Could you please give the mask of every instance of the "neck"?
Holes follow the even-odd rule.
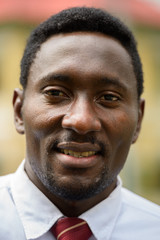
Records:
[[[65,199],[53,194],[47,189],[46,188],[35,175],[33,172],[34,171],[29,171],[26,169],[30,168],[30,164],[27,168],[26,164],[25,165],[25,170],[27,174],[30,179],[43,194],[62,212],[64,216],[73,217],[77,217],[88,210],[96,205],[102,201],[107,198],[114,189],[116,186],[117,178],[115,178],[115,179],[108,187],[98,194],[87,199],[83,200],[74,201]]]
[[[106,189],[102,192],[88,199],[76,201],[72,201],[60,198],[56,196],[49,192],[46,195],[46,191],[45,194],[50,200],[53,204],[57,206],[58,209],[62,212],[64,216],[71,217],[76,217],[80,216],[80,215],[93,207],[108,197],[111,192],[113,191],[116,186],[116,181],[115,181]]]

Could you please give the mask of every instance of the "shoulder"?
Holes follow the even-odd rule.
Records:
[[[5,212],[8,208],[8,211],[14,208],[15,206],[12,194],[12,187],[11,189],[12,178],[13,174],[8,174],[10,175],[2,176],[0,178],[0,206],[1,210],[0,213],[0,217],[3,217],[1,216],[7,212]]]
[[[10,188],[11,184],[11,179],[13,174],[7,174],[9,175],[1,176],[0,177],[0,191],[4,191],[5,190],[10,191],[11,186]]]
[[[4,206],[8,206],[8,208],[11,203],[11,205],[13,204],[12,195],[11,187],[12,175],[14,174],[8,174],[10,175],[2,176],[0,178],[0,208],[2,209],[1,214],[5,208],[4,207]]]
[[[155,240],[159,239],[160,233],[160,207],[154,203],[141,197],[134,193],[126,189],[122,188],[122,206],[120,214],[120,223],[125,222],[128,227],[131,228],[132,235],[135,236],[133,235],[139,236],[138,240],[139,238],[140,240],[140,236],[146,236],[148,240],[149,238],[147,237],[152,237],[153,240]]]
[[[24,235],[23,230],[22,224],[18,215],[14,200],[12,194],[12,190],[11,186],[12,180],[12,176],[15,174],[8,174],[10,175],[2,176],[0,178],[0,222],[1,222],[0,227],[0,239],[6,239],[6,235],[8,240],[11,239],[25,239],[25,238],[20,237]],[[14,231],[10,231],[10,229],[14,229]]]
[[[160,207],[157,205],[147,200],[128,190],[124,188],[122,188],[122,195],[121,206],[117,220],[115,226],[113,234],[114,234],[115,239],[132,240],[136,240],[134,239],[140,240],[145,238],[147,240],[151,239],[154,240],[159,240],[160,232]]]
[[[150,216],[151,218],[151,216],[156,219],[157,218],[160,222],[160,206],[136,194],[124,188],[122,188],[122,202],[125,206],[127,208],[131,210],[131,211],[138,212],[143,215]]]

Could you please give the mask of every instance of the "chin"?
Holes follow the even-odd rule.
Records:
[[[55,173],[54,174],[54,170],[50,164],[47,164],[45,170],[43,171],[39,169],[32,164],[32,169],[34,169],[34,173],[45,188],[48,191],[56,197],[70,201],[80,201],[91,198],[99,194],[105,190],[107,190],[113,182],[115,180],[116,176],[110,173],[109,169],[105,166],[103,166],[103,169],[100,169],[96,176],[95,176],[91,178],[87,177],[87,181],[82,175],[80,176],[80,172],[77,174],[81,177],[76,176],[76,172],[73,173],[73,177],[69,177],[67,181],[67,177],[59,176]]]
[[[95,178],[95,181],[91,181],[87,183],[87,184],[77,179],[78,180],[73,179],[73,181],[69,183],[65,183],[57,178],[54,178],[53,175],[51,179],[48,175],[48,177],[42,180],[44,185],[48,190],[51,193],[55,196],[59,198],[64,199],[70,201],[80,201],[88,199],[93,197],[99,194],[109,187],[112,183],[113,183],[114,179],[109,177],[106,171],[105,173],[101,173],[100,177]]]

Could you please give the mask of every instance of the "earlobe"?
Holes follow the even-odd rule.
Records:
[[[145,101],[144,99],[140,99],[139,101],[138,112],[138,119],[137,124],[133,138],[132,143],[133,144],[137,141],[141,128],[143,118],[144,114],[145,105]]]
[[[14,116],[14,121],[16,129],[18,133],[23,134],[25,133],[24,128],[23,115],[22,111],[23,103],[23,96],[24,98],[23,90],[18,88],[17,88],[15,89],[14,90],[13,97],[12,104],[13,102]]]

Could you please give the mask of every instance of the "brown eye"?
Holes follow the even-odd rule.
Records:
[[[62,91],[58,90],[47,90],[45,93],[50,96],[60,97],[64,97],[62,96],[66,97],[66,96]]]
[[[106,94],[102,96],[101,99],[101,100],[108,101],[118,101],[119,99],[119,97],[111,94]]]

